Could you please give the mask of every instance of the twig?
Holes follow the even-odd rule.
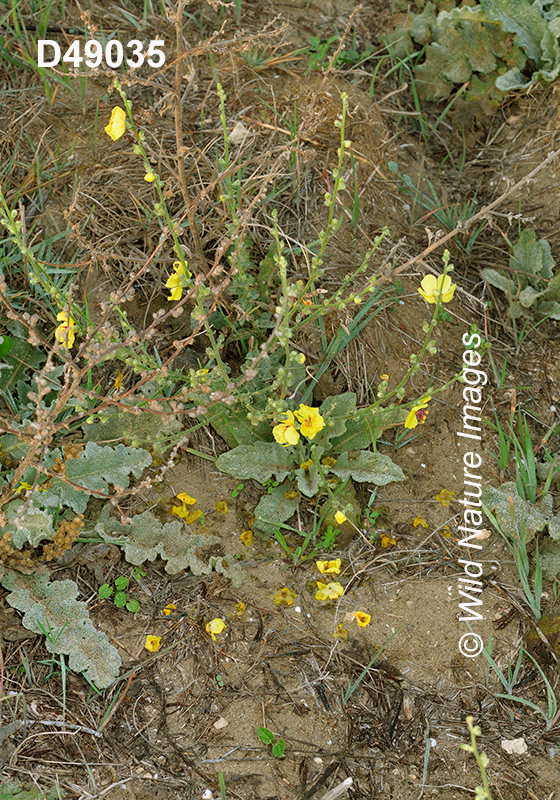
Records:
[[[180,0],[176,12],[175,21],[177,56],[175,74],[175,96],[174,111],[178,177],[184,204],[188,212],[187,216],[196,255],[205,276],[208,271],[208,266],[201,241],[197,229],[195,215],[195,205],[191,201],[187,186],[184,162],[185,149],[183,143],[182,118],[181,89],[182,67],[185,53],[183,35],[182,15],[186,0]]]

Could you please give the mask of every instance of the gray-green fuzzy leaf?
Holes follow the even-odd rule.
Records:
[[[150,511],[133,516],[131,525],[124,525],[118,520],[105,514],[101,515],[94,529],[106,542],[116,544],[124,549],[126,560],[137,567],[147,561],[154,561],[159,555],[166,563],[165,570],[173,575],[187,569],[196,575],[210,574],[213,570],[225,574],[237,587],[242,582],[239,565],[224,558],[213,556],[206,552],[220,540],[215,536],[188,533],[180,520],[175,520],[162,524]]]
[[[555,539],[560,539],[560,521],[552,512],[552,498],[550,494],[546,495],[543,499],[534,504],[528,502],[519,497],[515,482],[509,482],[504,484],[498,489],[488,486],[483,489],[482,496],[482,501],[494,514],[502,532],[516,540],[525,527],[526,534],[526,543],[532,541],[537,533],[548,527],[549,534]],[[514,508],[514,514],[512,515],[509,498],[511,497]]]
[[[287,477],[293,465],[293,456],[288,449],[276,442],[269,443],[265,442],[256,442],[252,445],[241,445],[226,453],[220,455],[216,461],[216,467],[240,480],[253,479],[263,484],[274,475],[277,481],[281,481]]]
[[[5,510],[8,522],[2,531],[11,533],[12,545],[19,550],[28,542],[34,549],[45,539],[51,540],[55,532],[52,525],[52,517],[42,509],[35,507],[32,502],[27,503],[19,500],[14,500],[7,505]]]
[[[276,528],[281,528],[281,524],[290,518],[296,511],[298,502],[298,498],[287,497],[285,496],[289,489],[288,483],[274,488],[271,493],[265,494],[260,500],[255,510],[255,517],[253,527],[267,534],[273,535]]]
[[[87,490],[107,493],[109,484],[118,485],[124,488],[129,486],[129,476],[131,472],[136,478],[140,477],[144,469],[151,464],[152,458],[146,450],[130,447],[120,444],[115,447],[97,445],[93,442],[88,442],[84,449],[76,459],[69,459],[65,462],[67,478]]]
[[[86,604],[77,600],[79,587],[72,581],[67,580],[50,582],[48,576],[22,575],[8,570],[2,580],[2,584],[10,593],[7,598],[9,604],[24,613],[23,626],[36,633],[52,632],[46,639],[47,650],[52,653],[63,653],[69,655],[69,667],[76,672],[82,672],[99,688],[107,688],[118,675],[121,663],[118,652],[110,643],[106,635],[95,629],[89,617]]]
[[[382,486],[395,481],[401,481],[405,479],[402,469],[392,461],[389,456],[375,452],[361,450],[357,452],[345,452],[339,456],[335,465],[330,470],[342,480],[346,480],[350,477],[357,482],[367,482]]]

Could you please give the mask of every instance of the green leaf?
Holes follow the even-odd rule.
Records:
[[[40,349],[30,344],[25,338],[14,337],[13,342],[8,354],[3,356],[3,361],[9,368],[0,370],[0,393],[8,391],[15,391],[18,381],[24,380],[28,371],[37,372],[46,359],[46,357]]]
[[[113,593],[113,587],[108,584],[109,583],[104,583],[99,587],[98,592],[98,597],[101,599],[106,599],[111,597]]]
[[[67,506],[77,513],[85,513],[92,490],[107,494],[109,489],[109,484],[117,484],[125,488],[130,484],[128,476],[131,472],[136,477],[140,477],[143,471],[152,461],[151,455],[144,449],[129,447],[120,444],[115,447],[98,445],[90,441],[76,459],[65,460],[65,472],[68,479],[73,485],[58,478],[52,478],[48,490],[40,493],[40,502],[47,507]],[[55,456],[62,456],[61,450],[56,449],[48,453],[45,462],[45,466],[52,466]],[[26,481],[33,482],[35,469],[26,474]]]
[[[36,787],[25,788],[19,784],[11,782],[3,782],[0,788],[0,800],[57,800],[65,796],[61,791],[60,795],[56,786],[45,792]]]
[[[106,542],[117,544],[123,548],[128,562],[136,567],[147,561],[153,561],[159,556],[166,562],[165,571],[173,575],[190,568],[194,575],[210,574],[213,570],[231,579],[234,586],[239,586],[242,580],[241,567],[234,562],[221,556],[211,555],[208,551],[220,541],[213,535],[188,533],[182,523],[176,520],[163,524],[149,511],[133,516],[131,524],[123,525],[118,519],[108,516],[108,508],[99,517],[94,529]]]
[[[226,442],[231,448],[241,445],[251,445],[257,440],[272,441],[272,427],[263,421],[257,426],[253,426],[247,417],[247,409],[239,404],[227,407],[218,405],[208,410],[206,417],[214,429]]]
[[[522,499],[517,492],[517,485],[513,482],[506,482],[498,489],[488,486],[483,489],[482,496],[482,502],[493,512],[502,531],[515,540],[525,527],[526,535],[526,542],[530,543],[537,533],[548,527],[550,536],[556,540],[560,539],[560,519],[553,514],[552,505],[552,496],[548,494],[538,502],[533,504]],[[514,508],[514,513],[512,517],[509,499],[511,497]]]
[[[169,447],[169,442],[171,435],[181,429],[181,421],[171,412],[167,415],[154,414],[144,411],[139,415],[128,412],[111,409],[104,413],[103,419],[86,420],[81,426],[86,440],[102,444],[116,444],[121,441],[125,444],[137,447],[151,448],[156,456],[162,456]],[[131,401],[123,401],[123,404],[136,408]],[[165,411],[169,406],[164,406]]]
[[[399,407],[390,407],[386,408],[366,409],[358,411],[357,419],[347,421],[346,426],[346,432],[341,436],[334,438],[330,441],[329,450],[333,453],[339,453],[351,450],[365,449],[376,442],[384,430],[404,423],[409,410]]]
[[[129,579],[125,576],[119,576],[115,581],[115,587],[118,591],[122,591],[126,589],[129,583]]]
[[[131,472],[136,478],[140,477],[144,469],[152,463],[152,458],[146,450],[130,447],[120,444],[115,447],[101,446],[89,441],[84,449],[76,459],[69,459],[65,462],[67,478],[87,490],[107,493],[110,484],[117,485],[127,489],[129,483],[129,476]]]
[[[140,608],[140,603],[135,598],[128,600],[127,604],[126,602],[126,607],[129,612],[134,613],[138,612]]]
[[[55,532],[52,523],[52,516],[42,509],[38,508],[31,502],[13,500],[5,508],[7,523],[3,530],[11,533],[12,545],[20,551],[26,542],[35,548],[45,539],[51,540]]]
[[[367,482],[382,486],[394,481],[401,481],[405,479],[402,469],[392,461],[389,456],[375,452],[361,450],[346,452],[339,456],[335,465],[330,470],[343,481],[351,478],[358,482]]]
[[[330,441],[343,435],[346,431],[348,421],[356,417],[357,412],[356,405],[356,394],[352,392],[348,392],[338,395],[330,396],[326,398],[320,407],[319,411],[325,422],[325,427],[321,433],[321,442]]]
[[[262,496],[255,510],[255,517],[253,527],[267,534],[274,535],[275,529],[279,527],[294,514],[297,508],[299,498],[286,497],[286,494],[289,490],[289,484],[285,484],[276,487],[269,493]]]
[[[48,577],[43,575],[24,575],[7,570],[2,579],[2,584],[10,593],[7,598],[9,604],[24,613],[22,623],[27,629],[39,634],[46,629],[57,633],[45,641],[48,652],[69,654],[69,668],[78,673],[83,672],[88,679],[101,689],[108,687],[118,675],[121,663],[117,650],[111,645],[106,635],[94,628],[85,603],[77,600],[79,590],[76,584],[69,580],[58,580],[50,582]]]
[[[523,229],[514,245],[509,261],[509,266],[513,273],[517,273],[523,282],[523,275],[526,280],[541,278],[547,280],[553,277],[555,264],[548,241],[544,238],[537,241],[536,232],[532,229]]]
[[[549,539],[546,539],[541,547],[539,547],[539,554],[541,567],[544,578],[550,581],[558,580],[560,576],[560,542]]]
[[[252,445],[241,445],[226,453],[219,456],[215,462],[218,469],[242,480],[253,479],[263,484],[274,475],[277,481],[281,481],[288,476],[294,462],[294,456],[290,448],[284,447],[276,442],[256,442]]]
[[[270,730],[264,727],[258,727],[257,734],[260,740],[266,745],[270,745],[275,741],[275,737]]]
[[[500,23],[503,31],[515,34],[514,41],[526,52],[528,56],[538,67],[542,67],[542,52],[540,44],[547,30],[546,22],[528,0],[480,0],[480,5],[489,21],[496,21]]]
[[[295,474],[298,490],[307,497],[314,497],[318,492],[320,484],[320,474],[316,465],[313,464],[306,470],[299,468],[295,470]]]
[[[280,738],[278,741],[273,744],[272,749],[272,755],[277,758],[282,758],[285,750],[285,744],[284,740]]]
[[[118,608],[122,608],[126,605],[127,599],[126,593],[122,591],[116,591],[114,598],[114,605]]]

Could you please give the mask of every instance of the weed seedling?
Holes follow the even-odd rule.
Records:
[[[136,599],[127,597],[126,591],[130,580],[124,576],[120,576],[115,580],[114,587],[106,582],[99,587],[98,594],[99,599],[106,599],[113,598],[113,603],[117,608],[121,608],[125,607],[131,613],[136,613],[140,608],[140,604]]]
[[[278,759],[282,758],[285,750],[285,741],[281,738],[276,739],[273,733],[268,729],[264,727],[259,727],[257,731],[260,740],[266,745],[271,745],[271,751],[273,756]]]

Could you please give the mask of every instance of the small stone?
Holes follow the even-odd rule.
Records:
[[[528,747],[523,737],[518,739],[508,740],[505,739],[501,741],[501,747],[509,754],[522,755],[528,752]]]

